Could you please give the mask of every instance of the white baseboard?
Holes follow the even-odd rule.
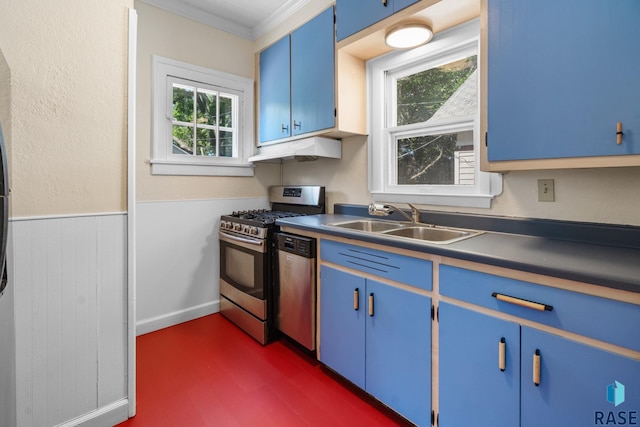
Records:
[[[78,426],[85,427],[96,427],[113,426],[122,422],[128,419],[128,409],[129,401],[125,398],[91,412],[82,416],[58,425],[57,427],[74,427]]]
[[[159,330],[168,327],[172,326],[218,312],[220,311],[220,305],[219,300],[216,301],[177,311],[172,312],[164,315],[148,319],[144,319],[136,323],[136,335],[141,335]]]

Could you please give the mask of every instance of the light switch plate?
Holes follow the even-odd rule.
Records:
[[[555,202],[554,180],[552,179],[538,179],[538,201],[543,202]]]

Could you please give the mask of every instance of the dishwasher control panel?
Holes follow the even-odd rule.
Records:
[[[307,258],[315,258],[315,239],[302,236],[281,233],[277,233],[278,250],[287,252]]]

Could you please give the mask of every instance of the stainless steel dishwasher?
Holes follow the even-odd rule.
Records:
[[[316,332],[316,278],[315,239],[311,238],[283,233],[277,233],[278,280],[276,285],[277,301],[277,308],[276,325],[279,330],[305,347],[310,350],[315,350]]]

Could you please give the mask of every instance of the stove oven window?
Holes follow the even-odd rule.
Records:
[[[226,251],[225,271],[232,283],[239,285],[249,294],[255,293],[257,291],[262,291],[262,289],[256,290],[256,278],[253,268],[249,268],[254,264],[255,253],[247,253],[229,246]]]

